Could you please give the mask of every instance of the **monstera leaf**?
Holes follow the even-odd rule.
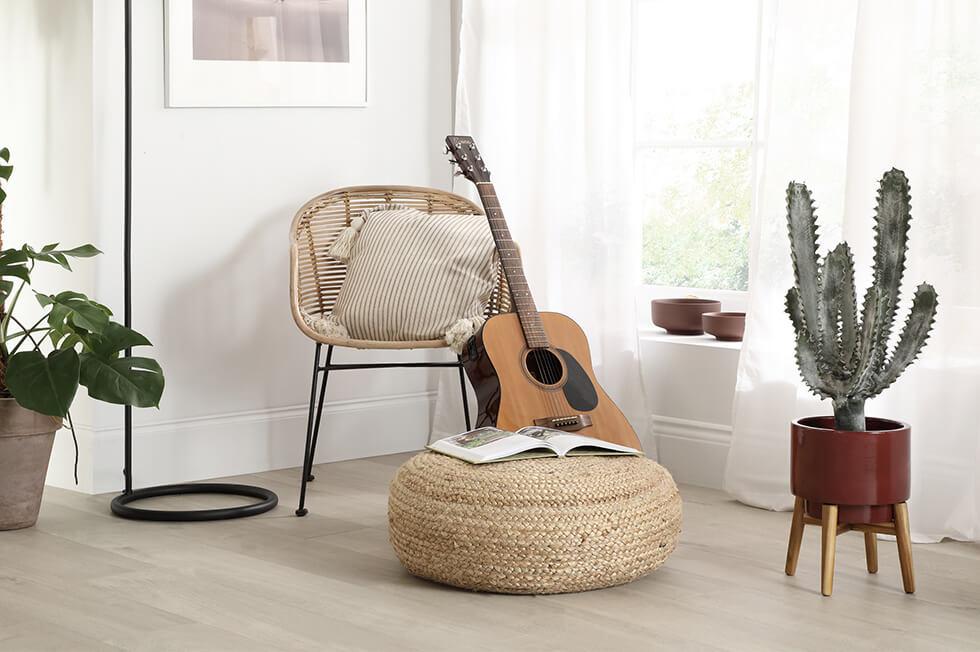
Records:
[[[101,333],[88,335],[85,339],[87,346],[81,357],[80,383],[88,389],[88,394],[93,398],[111,403],[129,405],[136,407],[158,407],[164,387],[164,377],[159,364],[150,358],[130,356],[120,356],[121,352],[136,346],[149,346],[150,342],[141,334],[120,324],[110,321]]]
[[[95,256],[103,253],[98,249],[90,244],[80,246],[68,249],[58,249],[59,243],[55,243],[44,246],[39,250],[34,250],[32,247],[25,245],[24,250],[27,255],[37,261],[57,264],[70,272],[72,270],[67,258],[86,258]]]
[[[13,171],[13,167],[7,164],[9,162],[10,154],[8,148],[5,147],[0,150],[0,171],[0,179],[7,181]],[[0,183],[0,204],[2,204],[6,197],[6,193]]]
[[[83,352],[80,357],[81,361],[80,383],[88,389],[88,394],[93,398],[110,403],[143,407],[158,407],[164,387],[164,376],[158,363],[150,358],[138,357],[105,357],[92,352]]]
[[[50,307],[50,312],[47,320],[50,327],[56,329],[63,327],[66,320],[83,329],[97,334],[101,332],[107,327],[111,313],[106,307],[91,300],[83,294],[70,291],[65,291],[55,295],[36,293],[38,303],[43,307]]]
[[[93,353],[104,359],[111,359],[124,350],[137,346],[151,346],[150,341],[141,334],[116,322],[110,321],[105,329],[100,334],[88,337],[87,340]]]
[[[7,368],[5,380],[10,392],[22,407],[50,416],[63,417],[67,414],[79,384],[80,362],[78,354],[72,349],[53,351],[46,357],[38,351],[19,352],[10,357]]]
[[[29,256],[22,249],[8,249],[0,252],[0,276],[12,276],[29,283],[30,281],[30,270],[27,264]]]

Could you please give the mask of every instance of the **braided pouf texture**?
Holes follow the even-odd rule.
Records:
[[[453,586],[480,591],[519,594],[544,594],[583,591],[628,583],[657,569],[674,550],[681,530],[682,504],[678,490],[668,471],[649,458],[582,456],[562,459],[544,458],[476,465],[433,452],[423,452],[402,464],[391,484],[388,509],[390,541],[400,561],[413,575]]]

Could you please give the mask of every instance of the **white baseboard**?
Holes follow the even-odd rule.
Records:
[[[286,407],[176,420],[134,427],[133,444],[133,478],[136,487],[200,480],[300,466],[303,461],[308,405]],[[330,402],[324,407],[316,456],[317,463],[381,455],[421,449],[427,443],[436,392],[427,391],[393,396]],[[49,483],[88,493],[114,492],[123,489],[123,432],[121,426],[94,430],[78,428],[80,439],[84,444],[79,487],[65,481],[71,475],[65,471],[71,446],[70,434],[58,433],[62,440],[51,463],[58,473],[49,473]]]
[[[658,461],[671,472],[676,482],[718,489],[722,489],[725,468],[731,437],[732,426],[656,415],[652,415],[651,419],[653,431],[657,440]]]
[[[307,405],[167,421],[134,428],[134,480],[137,487],[230,476],[298,466],[302,463],[307,414]],[[400,395],[332,402],[324,407],[316,461],[320,463],[417,450],[427,443],[436,393],[428,391]],[[654,415],[650,418],[657,443],[658,459],[680,483],[721,489],[732,429],[727,425]],[[68,431],[59,432],[48,476],[49,484],[88,493],[104,493],[122,490],[123,435],[121,427],[94,429],[79,425],[76,429],[82,451],[78,487],[71,482],[72,444]]]

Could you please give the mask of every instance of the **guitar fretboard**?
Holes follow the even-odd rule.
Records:
[[[550,345],[525,277],[517,247],[511,236],[492,183],[488,182],[477,182],[477,186],[508,284],[515,310],[518,315],[528,348],[545,348]]]

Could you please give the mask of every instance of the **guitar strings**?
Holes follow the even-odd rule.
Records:
[[[552,372],[549,368],[547,360],[548,356],[545,350],[537,348],[533,350],[533,355],[537,369],[538,375],[543,383],[547,385],[553,384],[552,377]],[[545,389],[547,403],[550,405],[553,411],[557,408],[556,401],[550,389]]]
[[[546,365],[549,369],[550,380],[549,384],[554,385],[558,383],[561,377],[561,366],[554,353],[545,349],[544,354]],[[560,399],[556,390],[551,390],[552,397],[556,413],[554,416],[561,416]]]
[[[546,349],[532,349],[537,369],[542,381],[547,385],[555,385],[561,380],[562,374],[562,366],[560,362],[552,352]],[[553,416],[559,416],[562,409],[559,399],[554,390],[544,390],[548,393],[547,398],[554,411]]]

